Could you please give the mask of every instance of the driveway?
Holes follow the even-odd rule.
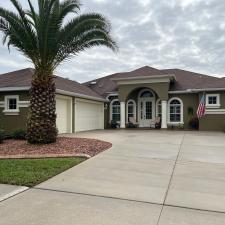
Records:
[[[225,134],[213,132],[182,132],[135,130],[108,130],[82,133],[71,136],[103,139],[113,143],[113,148],[41,184],[34,188],[17,195],[0,203],[0,225],[10,225],[16,224],[21,225],[27,224],[40,225],[44,224],[53,225],[221,225],[225,224]]]

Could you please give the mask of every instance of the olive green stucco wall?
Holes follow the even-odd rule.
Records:
[[[202,118],[200,119],[199,126],[199,130],[204,131],[225,131],[225,116],[224,114],[222,115],[206,115]]]
[[[183,103],[183,114],[184,124],[184,128],[187,129],[189,128],[189,121],[193,118],[197,116],[197,110],[199,102],[199,95],[197,94],[171,94],[169,95],[169,99],[170,99],[175,97],[181,99]],[[193,114],[189,112],[192,111],[193,111]]]
[[[160,83],[156,83],[136,84],[120,85],[118,89],[119,90],[118,92],[119,96],[119,100],[125,102],[130,94],[136,90],[142,88],[148,88],[154,91],[158,96],[161,100],[168,100],[168,96],[169,84],[170,83],[164,82]]]
[[[20,108],[20,110],[19,115],[6,115],[3,113],[4,109],[5,108],[0,108],[0,129],[4,129],[5,131],[9,132],[20,129],[26,129],[26,125],[29,108]],[[29,93],[27,92],[1,92],[0,95],[0,101],[4,101],[4,97],[7,95],[19,95],[19,101],[29,101]]]
[[[214,131],[225,131],[225,114],[209,114],[211,115],[206,115],[202,118],[200,120],[199,125],[199,129],[203,131],[211,130]],[[220,94],[220,103],[221,105],[219,109],[225,109],[225,92],[209,92],[212,94]]]
[[[182,100],[183,104],[183,111],[184,127],[185,129],[189,129],[189,122],[192,118],[196,118],[197,116],[197,111],[199,103],[199,100],[202,96],[197,93],[189,93],[187,94],[169,94],[168,96],[168,100],[174,97],[180,98]],[[205,131],[216,130],[220,131],[224,131],[225,127],[225,114],[219,114],[221,115],[213,114],[211,115],[206,115],[202,118],[200,119],[199,124],[199,130]],[[137,87],[135,84],[131,89],[123,85],[124,86],[120,89],[121,91],[119,99],[120,101],[125,99],[125,103],[127,100],[131,99],[135,100],[136,104],[138,104],[137,99],[138,101],[138,95],[139,91],[144,87]],[[215,94],[220,94],[220,102],[221,106],[220,109],[225,109],[225,92],[215,92]],[[105,127],[107,128],[109,127],[110,109],[109,104],[108,107],[106,111],[105,112]],[[162,93],[165,89],[165,86],[162,92],[161,91],[161,96],[166,96],[166,94]],[[138,115],[138,105],[136,106],[137,110],[136,115]],[[114,97],[110,100],[114,99],[119,97]],[[125,93],[121,92],[125,89]],[[144,88],[148,87],[146,86],[146,84]],[[193,114],[191,112],[192,110]],[[157,96],[156,99],[157,101]],[[126,114],[127,116],[127,111]]]

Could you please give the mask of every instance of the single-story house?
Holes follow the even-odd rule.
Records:
[[[57,124],[60,133],[68,133],[106,128],[110,126],[111,121],[116,121],[124,129],[129,122],[129,118],[133,118],[139,125],[139,127],[149,127],[152,121],[157,117],[161,117],[161,128],[178,127],[188,129],[192,120],[196,118],[196,114],[199,103],[203,95],[205,96],[206,110],[205,116],[199,119],[199,130],[215,130],[222,131],[225,127],[225,78],[219,78],[178,69],[170,69],[160,70],[146,66],[133,71],[113,74],[81,84],[71,80],[55,76],[56,86],[56,102]],[[31,84],[31,79],[34,69],[25,69],[1,75],[0,76],[0,129],[11,130],[25,128],[27,115],[29,106],[29,91]]]

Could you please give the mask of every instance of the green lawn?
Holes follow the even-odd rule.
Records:
[[[38,159],[20,159],[0,160],[0,183],[18,185],[32,187],[64,171],[84,161],[86,158],[77,157],[75,158],[60,158]]]

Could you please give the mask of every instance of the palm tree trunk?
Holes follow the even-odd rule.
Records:
[[[44,75],[39,73],[36,71],[33,77],[32,82],[32,86],[30,92],[31,97],[30,104],[30,111],[28,119],[27,130],[27,139],[29,143],[34,144],[44,144],[51,143],[55,142],[57,137],[56,118],[56,108],[55,91],[56,91],[54,79],[52,74],[46,75],[46,72]]]

